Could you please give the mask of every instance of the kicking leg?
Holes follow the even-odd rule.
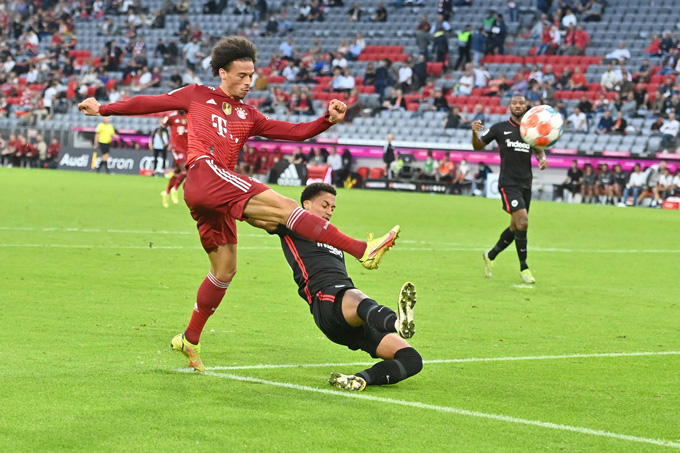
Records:
[[[358,241],[344,234],[326,220],[310,213],[301,208],[294,200],[283,196],[272,190],[267,190],[252,197],[245,206],[244,215],[250,218],[268,222],[274,222],[285,225],[294,232],[312,241],[327,243],[348,253],[358,259],[368,269],[376,269],[384,253],[392,247],[400,231],[399,226],[395,226],[390,232],[380,238],[374,239],[370,236],[368,242]]]

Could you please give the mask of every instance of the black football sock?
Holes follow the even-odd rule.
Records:
[[[374,299],[366,298],[360,302],[357,308],[357,314],[366,324],[380,332],[396,332],[396,327],[395,325],[398,317],[393,310],[385,306],[379,305]]]
[[[108,161],[104,162],[102,162],[102,163],[107,174],[110,173],[108,165]]]
[[[416,374],[422,370],[422,359],[419,353],[413,347],[407,347],[396,352],[394,360],[387,360],[377,363],[372,367],[356,374],[364,379],[368,385],[379,385],[394,384]]]
[[[496,256],[511,244],[515,238],[515,233],[512,232],[509,227],[501,233],[501,235],[499,240],[492,250],[488,252],[488,259],[495,260]]]
[[[519,258],[521,271],[529,268],[526,262],[527,256],[527,242],[528,244],[527,235],[527,231],[515,230],[515,241],[518,257]]]

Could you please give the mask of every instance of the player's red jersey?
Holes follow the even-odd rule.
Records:
[[[186,115],[178,112],[174,112],[163,118],[162,126],[170,128],[170,147],[172,151],[186,154],[188,150],[188,123]]]
[[[256,110],[256,108],[226,95],[221,89],[194,84],[173,91],[167,94],[154,96],[136,96],[128,100],[100,106],[100,115],[137,115],[161,112],[171,110],[186,110],[189,130],[188,166],[201,156],[210,156],[227,168],[233,170],[237,162],[239,151],[251,136],[261,136],[272,139],[295,140],[305,140],[315,136],[328,129],[333,124],[324,116],[314,121],[297,124],[270,119]]]

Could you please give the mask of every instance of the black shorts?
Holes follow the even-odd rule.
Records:
[[[99,145],[99,149],[102,154],[109,154],[110,144],[111,143],[101,143],[100,141]]]
[[[317,293],[313,298],[311,309],[316,325],[333,342],[347,347],[352,350],[363,350],[375,358],[379,358],[376,354],[377,348],[381,341],[389,333],[377,331],[365,324],[360,327],[354,327],[348,324],[342,313],[342,299],[346,291],[353,288],[346,286],[342,288],[331,286]]]
[[[527,189],[516,186],[507,186],[505,187],[500,187],[499,190],[501,194],[501,199],[503,204],[503,208],[505,211],[510,213],[519,210],[526,209],[528,213],[531,200],[531,189],[527,187]]]

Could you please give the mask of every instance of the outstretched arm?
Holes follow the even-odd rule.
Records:
[[[139,115],[163,112],[171,110],[188,110],[193,89],[194,86],[190,85],[181,89],[165,94],[152,96],[136,96],[124,101],[114,103],[105,105],[101,105],[95,98],[88,98],[78,105],[79,110],[89,116],[130,115]]]

